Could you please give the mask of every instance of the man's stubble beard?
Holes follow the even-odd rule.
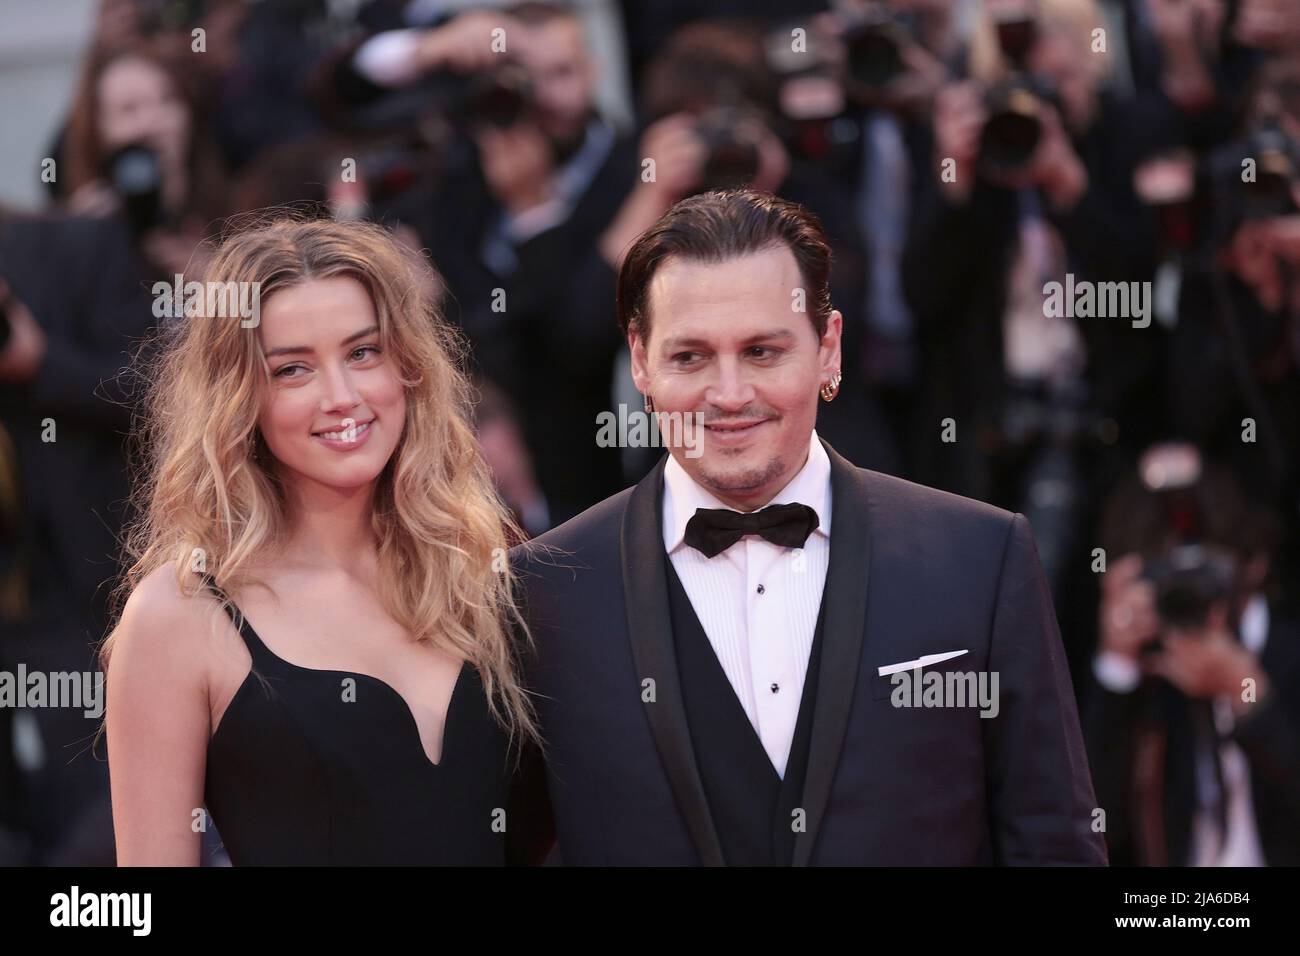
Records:
[[[783,472],[783,465],[779,458],[774,457],[765,466],[747,469],[735,474],[713,469],[708,466],[702,466],[699,473],[701,483],[709,490],[726,494],[744,493],[762,487],[776,479]]]

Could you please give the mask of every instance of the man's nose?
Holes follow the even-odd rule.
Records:
[[[738,360],[724,358],[718,363],[716,376],[705,396],[708,402],[720,409],[728,411],[736,411],[751,403],[755,397],[754,389],[747,372]]]

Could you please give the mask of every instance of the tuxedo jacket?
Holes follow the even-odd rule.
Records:
[[[826,445],[831,464],[832,513],[829,564],[823,593],[820,659],[801,806],[806,816],[794,840],[793,865],[1106,864],[1105,840],[1094,828],[1095,799],[1058,627],[1029,527],[1022,516],[851,465]],[[644,480],[512,552],[536,653],[528,673],[546,743],[545,772],[559,855],[566,865],[725,865],[688,726],[673,638],[661,517],[664,458]],[[967,652],[928,669],[999,674],[998,716],[981,718],[979,707],[894,707],[895,684],[877,668],[955,649]]]
[[[90,646],[102,639],[108,619],[108,586],[119,570],[120,530],[129,484],[124,437],[130,426],[136,381],[119,375],[153,325],[151,285],[132,244],[124,218],[99,219],[72,217],[15,217],[0,224],[0,273],[48,337],[48,349],[36,377],[24,384],[0,384],[0,420],[13,442],[22,493],[20,538],[30,584],[30,620],[18,629],[25,649],[4,648],[29,665],[50,650],[54,630],[66,634],[79,645],[77,660],[49,666],[53,669],[86,669],[93,656]],[[56,441],[42,433],[48,418],[57,424]]]

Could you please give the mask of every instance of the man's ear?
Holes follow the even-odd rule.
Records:
[[[843,323],[842,316],[839,310],[832,310],[827,322],[826,329],[821,338],[819,349],[820,364],[829,375],[842,370],[841,340]]]
[[[628,332],[628,344],[631,360],[631,373],[637,390],[643,394],[648,392],[650,379],[645,342],[641,335],[636,332]]]

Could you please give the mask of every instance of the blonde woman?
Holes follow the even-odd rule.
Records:
[[[147,468],[130,537],[124,608],[104,650],[108,684],[106,731],[119,865],[192,865],[200,862],[201,832],[214,823],[234,864],[495,864],[504,862],[504,808],[516,746],[537,737],[530,703],[520,683],[520,634],[505,551],[515,533],[476,447],[458,341],[437,312],[428,264],[374,225],[281,219],[237,234],[218,249],[208,269],[207,283],[254,283],[261,314],[199,315],[177,320],[160,352],[142,425]]]

